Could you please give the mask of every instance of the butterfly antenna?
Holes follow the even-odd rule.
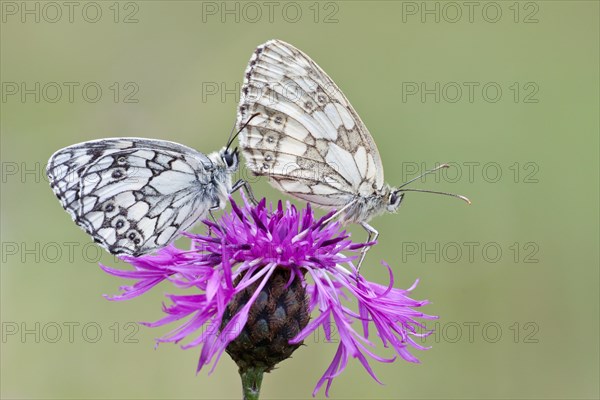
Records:
[[[447,164],[442,164],[438,166],[437,167],[430,170],[426,171],[420,175],[404,183],[400,186],[397,188],[399,189],[410,184],[411,183],[427,175],[435,172],[443,168],[447,168],[451,167]]]
[[[231,146],[232,141],[234,140],[233,135],[235,131],[236,125],[235,127],[235,122],[233,126],[227,141],[227,145],[226,148],[228,151],[230,144]]]
[[[432,169],[427,171],[426,171],[420,175],[406,182],[397,188],[396,193],[401,192],[405,192],[409,191],[416,192],[430,193],[444,195],[461,199],[470,205],[471,201],[467,197],[460,195],[451,193],[435,191],[419,189],[402,189],[402,188],[415,181],[427,175],[435,172],[443,168],[448,168],[451,166],[448,164],[442,164]]]
[[[409,189],[404,189],[398,190],[395,192],[417,192],[430,193],[443,195],[453,197],[460,199],[464,201],[468,204],[472,204],[470,200],[465,196],[460,195],[451,193],[444,192],[434,191],[419,189],[415,189],[407,188]]]
[[[245,129],[248,124],[252,121],[252,119],[259,115],[260,115],[260,113],[256,113],[251,116],[237,132],[234,136],[233,134],[235,131],[235,124],[229,136],[226,148],[227,151],[233,142],[241,132],[241,131]]]

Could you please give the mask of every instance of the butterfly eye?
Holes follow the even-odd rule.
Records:
[[[237,154],[234,152],[232,152],[227,151],[222,154],[222,158],[226,164],[227,168],[234,168],[237,164]]]
[[[389,205],[392,206],[397,207],[401,201],[403,196],[403,194],[398,194],[398,192],[393,192],[390,194],[389,201]]]

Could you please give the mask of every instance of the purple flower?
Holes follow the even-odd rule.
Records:
[[[361,249],[374,243],[354,244],[338,222],[326,222],[332,212],[317,221],[309,205],[300,213],[290,204],[267,207],[264,199],[255,207],[245,200],[242,208],[231,199],[232,212],[224,214],[217,225],[209,221],[203,221],[209,228],[209,235],[185,234],[193,240],[191,250],[181,250],[169,245],[154,255],[122,258],[136,269],[124,272],[101,265],[104,271],[119,277],[138,280],[134,285],[121,287],[123,293],[110,299],[123,300],[139,296],[165,280],[190,291],[189,295],[167,295],[172,304],[162,307],[167,316],[146,326],[156,327],[183,320],[178,327],[157,341],[178,343],[186,338],[185,348],[201,346],[198,370],[213,362],[213,370],[225,349],[235,360],[233,346],[242,337],[250,340],[260,331],[257,319],[257,315],[270,309],[274,320],[279,309],[266,303],[264,288],[277,278],[283,282],[286,308],[282,313],[289,317],[293,308],[296,316],[283,328],[290,348],[277,362],[288,357],[304,339],[319,329],[323,330],[326,341],[339,341],[335,356],[314,389],[313,396],[325,383],[327,396],[333,379],[343,371],[350,357],[358,359],[370,375],[379,383],[369,363],[369,358],[382,362],[393,362],[397,357],[384,358],[374,353],[373,330],[385,348],[391,346],[399,356],[410,362],[419,362],[409,351],[410,347],[422,350],[427,349],[415,342],[414,338],[428,335],[424,325],[416,319],[437,319],[415,310],[429,302],[413,300],[408,296],[418,282],[407,290],[395,289],[392,269],[384,263],[390,276],[389,285],[381,285],[357,276],[353,262],[360,254]],[[298,282],[303,291],[290,298],[293,282]],[[332,325],[340,337],[332,338]],[[350,308],[351,304],[358,304],[357,311]],[[263,330],[270,332],[270,325]],[[259,313],[255,307],[263,307]]]

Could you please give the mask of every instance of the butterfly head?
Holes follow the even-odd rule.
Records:
[[[396,189],[391,189],[388,198],[386,207],[388,212],[396,212],[396,211],[399,207],[403,199],[404,195],[405,194]]]
[[[219,157],[223,162],[227,170],[232,172],[237,170],[239,161],[239,156],[238,149],[236,148],[232,150],[227,147],[223,147],[219,152]]]
[[[238,169],[239,155],[238,149],[237,147],[232,150],[230,148],[232,144],[235,139],[252,119],[261,114],[260,113],[256,113],[251,116],[249,120],[234,134],[235,130],[235,125],[231,132],[226,146],[222,148],[219,152],[219,156],[225,165],[228,172],[234,172]]]

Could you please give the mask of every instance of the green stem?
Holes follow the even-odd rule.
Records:
[[[252,368],[252,367],[243,371],[241,370],[239,371],[241,378],[242,382],[243,394],[243,400],[259,400],[260,391],[263,377],[264,369],[260,368]]]

